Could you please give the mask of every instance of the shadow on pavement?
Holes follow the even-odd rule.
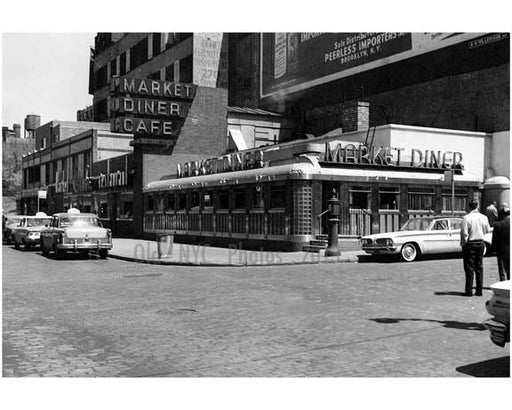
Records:
[[[399,255],[358,255],[359,263],[392,263],[396,262],[403,263],[407,263],[400,260]],[[447,254],[442,254],[422,255],[418,257],[417,261],[420,262],[422,261],[437,260],[462,259],[462,253],[449,253]]]
[[[486,330],[485,326],[481,323],[473,322],[446,321],[435,320],[431,319],[407,318],[370,318],[369,320],[373,321],[377,323],[388,324],[394,324],[398,323],[402,321],[418,321],[438,323],[442,325],[447,328],[470,330],[482,331]]]
[[[467,297],[464,292],[448,291],[438,291],[434,292],[434,295],[439,296],[460,296]],[[492,290],[488,287],[482,287],[483,290]],[[474,288],[473,288],[474,290],[476,289]]]
[[[510,356],[505,356],[500,358],[492,359],[463,366],[457,367],[455,371],[465,374],[476,377],[510,377]]]

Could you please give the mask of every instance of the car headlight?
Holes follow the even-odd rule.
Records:
[[[381,239],[377,239],[376,242],[377,244],[387,246],[392,246],[393,244],[393,240],[390,238],[379,238]]]
[[[40,233],[38,232],[30,232],[28,235],[28,237],[34,238],[38,238],[40,235]]]
[[[369,245],[373,242],[372,241],[371,239],[363,238],[361,240],[361,244],[364,245]]]

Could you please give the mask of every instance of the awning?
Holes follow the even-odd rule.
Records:
[[[248,147],[243,135],[240,130],[234,129],[229,129],[229,134],[233,141],[238,151],[246,150],[249,148]]]

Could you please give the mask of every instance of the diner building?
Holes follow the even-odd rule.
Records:
[[[237,152],[220,157],[178,165],[174,178],[150,182],[144,188],[144,235],[149,238],[159,234],[173,234],[177,241],[256,249],[302,250],[327,234],[327,220],[334,214],[339,216],[339,235],[343,238],[357,238],[362,235],[397,230],[409,217],[439,214],[462,215],[466,213],[469,200],[481,198],[483,177],[491,165],[489,146],[493,136],[483,133],[390,124],[377,127],[371,131],[363,130],[344,133],[338,130],[312,140],[301,140]],[[328,201],[334,197],[335,208],[330,207]]]

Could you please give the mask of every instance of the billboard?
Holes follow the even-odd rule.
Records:
[[[283,95],[299,91],[338,79],[453,45],[465,41],[481,37],[486,33],[262,33],[261,37],[260,82],[260,93],[262,98],[274,95]],[[506,34],[497,34],[498,37]]]

